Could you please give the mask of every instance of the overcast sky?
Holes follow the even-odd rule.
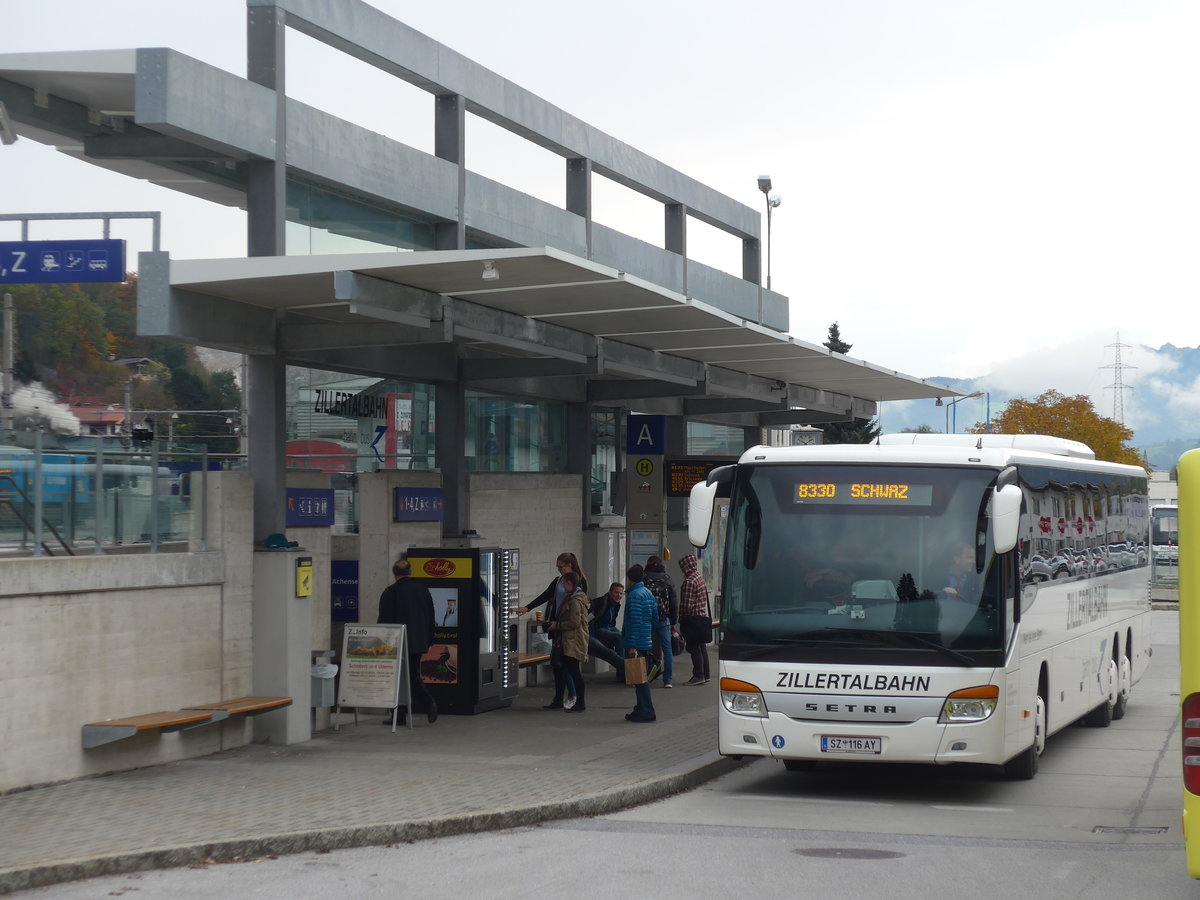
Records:
[[[603,4],[565,4],[558,0],[415,2],[373,0],[375,5],[588,122],[755,208],[766,207],[755,177],[769,173],[783,202],[773,215],[772,287],[791,298],[792,333],[818,344],[836,319],[853,356],[921,377],[975,377],[1007,371],[1034,395],[1047,387],[1102,394],[1117,335],[1129,345],[1200,344],[1200,118],[1195,115],[1195,90],[1200,81],[1200,3],[1165,0],[894,0],[751,2],[608,0]],[[165,3],[160,0],[0,0],[0,52],[168,46],[241,75],[245,72],[244,0]],[[76,162],[26,139],[0,149],[0,212],[162,209],[164,247],[176,258],[244,255],[244,216]],[[288,93],[426,150],[432,150],[432,106],[428,98],[296,36],[289,43]],[[563,203],[562,163],[480,122],[468,131],[468,166],[552,202]],[[615,188],[597,190],[596,218],[662,246],[662,207]],[[704,262],[739,271],[739,242],[694,226],[688,245]],[[144,244],[145,233],[130,225],[127,237]],[[19,236],[0,222],[0,240]],[[32,237],[61,237],[46,227]]]

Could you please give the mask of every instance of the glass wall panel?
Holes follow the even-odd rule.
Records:
[[[430,224],[408,220],[391,211],[314,186],[289,180],[287,187],[287,254],[292,255],[306,255],[424,250],[434,249],[434,227]]]
[[[697,456],[728,456],[739,457],[746,448],[745,432],[741,427],[717,425],[698,422],[687,422],[687,454]]]
[[[618,439],[618,422],[623,416],[623,412],[610,407],[593,410],[591,418],[591,511],[593,515],[613,513],[613,494],[616,484],[614,476],[619,470]]]
[[[316,369],[289,367],[287,375],[287,464],[289,468],[310,468],[332,473],[353,473],[383,469],[434,469],[436,408],[433,385],[351,375]]]
[[[566,472],[566,408],[564,404],[546,401],[522,400],[468,391],[465,395],[465,464],[468,472]]]

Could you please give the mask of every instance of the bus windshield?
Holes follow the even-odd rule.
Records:
[[[947,467],[792,464],[739,467],[732,495],[725,563],[722,657],[924,665],[999,664],[1011,629],[1011,604],[1002,603],[1005,582],[988,534],[987,502],[996,471]]]

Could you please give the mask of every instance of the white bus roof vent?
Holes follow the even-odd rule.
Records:
[[[998,448],[1038,452],[1073,458],[1093,460],[1095,455],[1091,448],[1080,442],[1046,435],[1028,434],[1012,435],[992,434],[897,433],[881,435],[878,441],[880,445],[909,445],[927,447],[935,446],[973,448]]]

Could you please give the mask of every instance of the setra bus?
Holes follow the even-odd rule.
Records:
[[[825,761],[993,764],[1013,778],[1033,778],[1047,737],[1081,718],[1101,727],[1123,716],[1131,687],[1142,675],[1150,659],[1147,474],[1139,467],[1096,461],[1091,449],[1079,443],[1040,435],[882,435],[875,444],[753,448],[691,489],[688,538],[697,548],[707,544],[716,497],[729,496],[720,617],[718,738],[721,755],[774,757],[794,771]]]

